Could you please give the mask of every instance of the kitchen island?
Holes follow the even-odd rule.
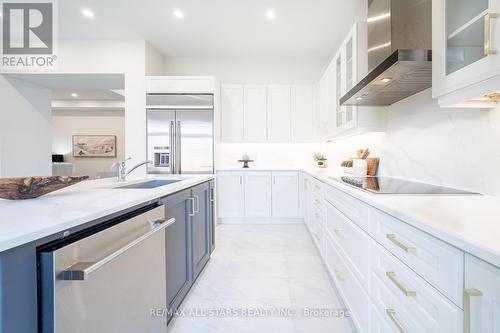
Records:
[[[176,223],[168,227],[166,251],[167,268],[169,264],[169,246],[175,246],[170,251],[185,259],[185,267],[167,270],[175,275],[166,277],[175,284],[167,287],[168,305],[178,305],[208,260],[213,244],[213,175],[183,175],[164,177],[138,176],[130,179],[125,183],[118,183],[114,178],[86,181],[33,200],[15,201],[0,200],[0,332],[37,332],[42,319],[39,315],[39,307],[41,306],[38,251],[47,244],[73,237],[98,226],[149,207],[164,206],[166,218],[175,218]],[[126,185],[135,185],[156,179],[177,181],[170,184],[153,188],[116,188]],[[176,257],[171,264],[180,265]],[[177,242],[168,240],[183,239]]]

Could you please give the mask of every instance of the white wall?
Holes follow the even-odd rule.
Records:
[[[33,73],[37,72],[46,73],[123,73],[125,77],[125,151],[127,156],[131,156],[133,160],[129,163],[141,162],[146,160],[146,137],[145,133],[146,123],[145,100],[146,41],[142,40],[118,40],[114,41],[104,40],[60,40],[58,46],[58,66],[50,69],[9,69],[4,72],[19,73]],[[145,172],[145,167],[141,167],[136,172]],[[0,106],[3,113],[4,107],[2,99]],[[46,146],[50,152],[51,147],[50,143]],[[152,68],[157,68],[151,64]]]
[[[327,59],[300,60],[288,59],[269,59],[247,58],[219,58],[175,57],[166,57],[164,75],[211,75],[215,76],[223,83],[243,83],[266,84],[315,84],[327,66]]]
[[[324,145],[320,144],[282,143],[222,143],[218,145],[219,149],[216,152],[216,169],[223,169],[242,168],[242,163],[236,161],[242,158],[242,154],[248,154],[251,159],[256,161],[249,164],[251,168],[288,168],[309,169],[315,166],[312,156],[315,152],[324,150]]]
[[[110,171],[112,165],[119,160],[124,160],[125,154],[125,124],[123,112],[117,111],[99,113],[94,111],[89,115],[84,111],[77,112],[65,111],[55,113],[52,118],[52,152],[58,154],[63,154],[66,162],[72,163],[74,167],[73,172],[74,175],[87,175],[95,179],[98,172],[106,172]],[[72,150],[72,135],[115,135],[117,138],[117,157],[113,158],[97,158],[73,157]]]
[[[457,187],[494,195],[500,195],[500,178],[498,174],[500,167],[500,108],[491,110],[473,109],[457,109],[439,108],[436,101],[431,98],[430,89],[388,107],[387,133],[374,133],[335,141],[327,145],[330,163],[336,166],[344,159],[354,155],[357,148],[370,147],[376,156],[381,156],[380,174]]]
[[[0,177],[31,176],[39,175],[46,176],[52,174],[51,163],[51,95],[49,90],[43,89],[18,79],[10,78],[0,75]]]
[[[165,64],[165,57],[150,43],[146,41],[145,44],[145,75],[150,76],[163,75]]]

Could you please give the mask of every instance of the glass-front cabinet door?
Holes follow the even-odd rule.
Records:
[[[356,75],[356,59],[355,55],[356,53],[354,40],[354,36],[351,34],[347,41],[345,45],[345,91],[342,93],[344,94],[351,90],[354,86],[357,80]],[[355,106],[345,106],[345,127],[350,128],[354,126],[355,116]]]
[[[433,26],[432,46],[433,58],[433,82],[432,87],[433,97],[439,99],[440,106],[464,106],[471,102],[492,102],[488,99],[500,90],[493,82],[492,78],[500,78],[500,0],[433,0],[432,4]]]
[[[344,108],[340,105],[339,101],[342,96],[343,89],[342,88],[342,54],[340,53],[337,57],[335,61],[335,103],[336,121],[336,125],[337,131],[343,127],[345,120]]]
[[[491,26],[490,20],[495,14],[489,13],[489,0],[446,0],[445,8],[446,36],[446,76],[483,58],[494,52],[491,48],[491,43],[490,38],[491,32],[488,32]]]

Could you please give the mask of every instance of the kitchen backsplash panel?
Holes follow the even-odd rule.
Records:
[[[427,90],[393,105],[388,108],[387,133],[370,133],[359,136],[337,140],[327,144],[326,152],[329,158],[331,167],[338,167],[341,161],[350,156],[354,156],[357,149],[370,147],[373,155],[381,158],[379,175],[383,175],[451,186],[493,195],[500,195],[500,177],[497,176],[500,169],[500,141],[497,136],[500,131],[500,108],[491,110],[479,109],[463,109],[439,108],[436,101],[431,98],[431,91]]]

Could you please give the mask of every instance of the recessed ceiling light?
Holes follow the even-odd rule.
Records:
[[[276,13],[272,10],[267,10],[265,14],[266,18],[270,20],[274,20],[276,17]]]
[[[94,12],[88,9],[82,9],[82,11],[81,11],[83,16],[87,18],[94,18],[95,15]]]
[[[380,80],[384,83],[387,83],[391,81],[393,79],[389,78],[384,78]]]
[[[356,100],[359,101],[363,100],[363,97],[357,97]]]
[[[78,97],[78,94],[76,93],[71,93],[71,96],[74,98]]]
[[[184,13],[180,10],[174,10],[173,14],[176,18],[181,19],[184,17]]]

